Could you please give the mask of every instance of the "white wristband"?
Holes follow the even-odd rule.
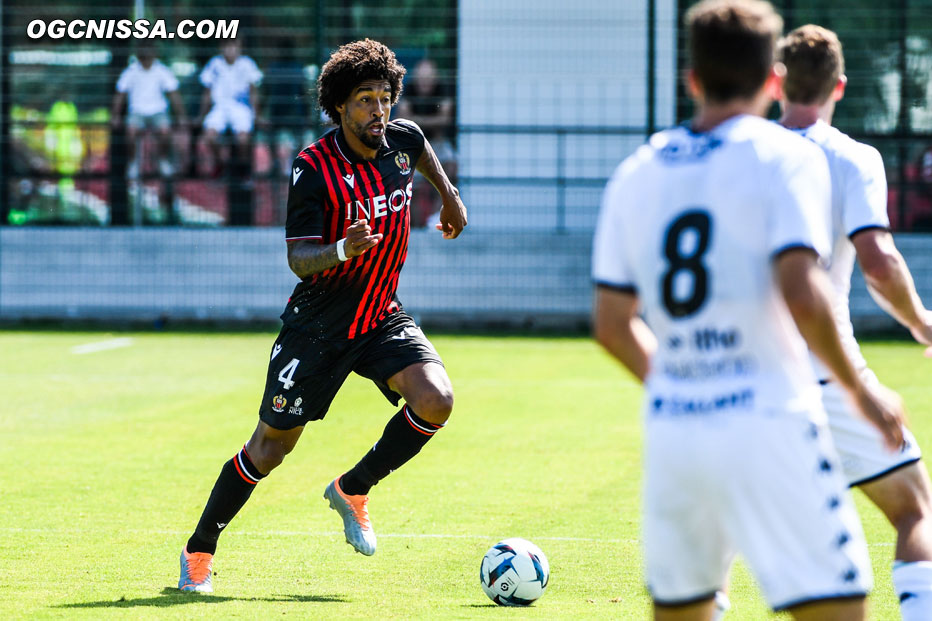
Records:
[[[343,262],[347,261],[349,257],[345,254],[345,246],[346,238],[341,238],[336,244],[336,249],[337,255],[340,261]]]

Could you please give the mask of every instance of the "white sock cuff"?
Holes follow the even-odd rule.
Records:
[[[917,591],[928,592],[932,591],[932,561],[926,561],[908,562],[896,561],[893,566],[892,576],[895,590],[898,596],[907,592],[914,593]]]
[[[712,617],[712,621],[722,621],[726,612],[730,609],[731,606],[730,601],[726,593],[722,591],[717,591],[715,595],[715,610]]]

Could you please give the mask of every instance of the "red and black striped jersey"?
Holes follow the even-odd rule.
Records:
[[[340,128],[328,132],[298,155],[293,164],[287,209],[286,241],[305,240],[326,245],[334,243],[345,236],[346,227],[358,219],[367,219],[374,234],[381,233],[384,237],[375,247],[334,267],[310,276],[297,285],[282,316],[284,322],[316,336],[331,339],[351,339],[372,329],[400,307],[396,294],[400,271],[407,255],[414,168],[424,149],[425,139],[421,129],[413,122],[400,119],[387,123],[383,143],[374,160],[364,160],[350,149]]]

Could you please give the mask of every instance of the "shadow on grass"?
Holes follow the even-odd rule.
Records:
[[[332,595],[281,595],[266,597],[237,597],[207,594],[187,593],[180,593],[176,587],[166,587],[161,591],[160,596],[143,598],[129,599],[123,597],[113,600],[106,600],[61,604],[54,607],[69,609],[92,608],[130,608],[144,606],[163,607],[196,603],[217,603],[229,601],[295,602],[318,602],[322,603],[347,602],[344,597]]]

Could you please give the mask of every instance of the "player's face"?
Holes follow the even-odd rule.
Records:
[[[355,88],[345,103],[337,108],[341,115],[342,124],[345,130],[350,132],[364,144],[367,148],[376,149],[382,144],[386,125],[390,115],[392,97],[390,85],[387,81],[372,80],[363,82]]]

